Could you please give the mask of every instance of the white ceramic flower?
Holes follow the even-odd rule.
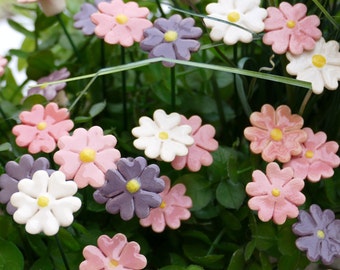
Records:
[[[49,16],[53,16],[58,14],[62,12],[66,7],[66,0],[17,0],[18,3],[28,3],[39,2],[39,4],[44,14],[49,17]]]
[[[206,10],[210,17],[212,17],[233,23],[239,25],[256,33],[258,33],[264,30],[264,24],[263,20],[267,17],[267,10],[259,7],[260,3],[260,0],[219,0],[218,3],[211,3],[206,6]],[[236,26],[214,20],[205,18],[204,21],[207,27],[212,29],[210,36],[212,40],[216,41],[223,40],[225,44],[232,45],[239,41],[246,43],[253,41],[253,34]]]
[[[290,62],[286,67],[287,72],[291,75],[296,75],[298,80],[306,81],[312,83],[312,91],[316,94],[322,94],[324,87],[330,90],[336,90],[338,87],[338,82],[340,79],[340,59],[339,44],[337,41],[333,40],[326,42],[322,37],[316,44],[315,48],[311,51],[306,51],[300,55],[294,55],[288,52],[286,56]]]
[[[188,154],[188,147],[194,143],[194,139],[190,135],[192,128],[188,125],[181,125],[181,116],[177,113],[172,113],[168,115],[162,110],[158,108],[153,115],[153,121],[151,118],[144,116],[139,119],[139,126],[132,129],[132,134],[137,138],[133,143],[136,148],[141,150],[145,150],[145,155],[150,158],[159,158],[164,161],[169,162],[173,161],[176,156],[184,156]]]
[[[77,211],[81,206],[81,200],[78,198],[73,196],[77,191],[77,184],[73,181],[65,181],[65,175],[59,171],[53,172],[50,177],[47,172],[42,170],[39,170],[33,174],[32,180],[28,179],[22,179],[18,185],[19,192],[14,193],[11,197],[11,203],[18,208],[14,214],[13,217],[16,222],[20,224],[26,224],[25,228],[28,233],[32,234],[36,234],[43,231],[46,235],[55,235],[58,231],[60,226],[69,226],[73,221],[73,212]]]

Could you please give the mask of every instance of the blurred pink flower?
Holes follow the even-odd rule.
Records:
[[[251,151],[257,154],[262,153],[262,157],[265,161],[270,162],[276,159],[283,163],[288,162],[291,158],[292,155],[299,155],[302,151],[302,147],[301,143],[305,142],[307,138],[307,135],[305,131],[301,129],[303,125],[303,118],[296,114],[291,114],[291,110],[288,106],[284,105],[279,106],[276,110],[269,104],[264,104],[261,109],[261,112],[253,112],[250,116],[250,121],[253,127],[248,127],[244,130],[244,134],[247,139],[251,141],[250,146]]]
[[[321,38],[322,32],[317,28],[320,23],[320,19],[315,15],[306,16],[307,9],[306,5],[299,3],[293,6],[287,2],[280,2],[279,8],[273,7],[267,7],[268,17],[264,20],[266,32],[263,37],[263,43],[267,45],[271,45],[274,52],[278,54],[282,54],[288,51],[294,54],[301,54],[305,50],[312,50],[315,46],[316,41]]]
[[[188,119],[181,115],[181,124],[191,126],[192,130],[191,135],[194,139],[194,144],[188,147],[188,154],[185,156],[178,156],[173,160],[171,164],[174,169],[179,170],[183,169],[186,165],[192,171],[196,172],[200,170],[201,166],[210,166],[213,161],[212,155],[209,152],[214,151],[218,148],[218,142],[213,138],[215,135],[215,128],[211,125],[207,124],[202,126],[202,119],[198,116],[193,116]]]
[[[248,202],[249,208],[258,212],[258,216],[260,220],[266,222],[272,219],[277,224],[282,224],[286,221],[287,217],[294,218],[298,216],[299,212],[297,206],[302,205],[305,201],[305,196],[300,192],[304,186],[304,181],[300,178],[293,178],[293,168],[285,168],[281,170],[278,164],[273,161],[266,166],[266,174],[259,170],[255,170],[252,175],[253,181],[247,184],[246,189],[247,194],[252,197]]]
[[[104,39],[108,44],[119,44],[125,47],[129,47],[133,45],[134,42],[140,42],[143,38],[143,33],[144,29],[151,27],[152,23],[146,18],[150,11],[145,7],[140,8],[136,2],[129,2],[125,3],[121,0],[114,0],[110,3],[102,2],[98,4],[98,8],[99,12],[93,13],[91,17],[92,22],[97,25],[95,29],[95,34],[99,37]]]
[[[17,0],[18,3],[29,3],[38,2],[44,14],[49,17],[49,16],[53,16],[58,14],[62,12],[66,7],[66,0]]]
[[[192,207],[192,201],[190,197],[184,195],[186,191],[186,187],[182,184],[177,184],[171,187],[171,183],[170,179],[166,176],[160,177],[164,180],[165,184],[165,190],[161,193],[162,201],[161,206],[157,208],[151,209],[149,216],[143,219],[140,219],[140,224],[145,227],[150,226],[150,224],[155,232],[160,232],[164,231],[166,225],[173,229],[176,229],[180,227],[180,221],[189,219],[191,215],[190,211],[187,209]]]
[[[332,141],[327,142],[327,135],[321,131],[314,134],[311,128],[306,128],[302,129],[307,133],[307,141],[302,144],[303,148],[302,153],[298,156],[294,157],[287,163],[282,166],[289,167],[293,168],[295,177],[305,179],[306,177],[312,182],[316,182],[323,178],[327,178],[332,177],[334,173],[333,168],[339,167],[340,161],[340,157],[336,154],[339,148],[338,142]]]
[[[72,136],[63,136],[58,142],[59,151],[54,154],[54,162],[62,166],[58,169],[66,175],[67,179],[73,179],[77,184],[79,188],[83,188],[89,185],[96,188],[101,187],[105,181],[105,174],[108,169],[116,169],[116,162],[121,156],[119,151],[114,148],[117,142],[116,138],[112,135],[103,135],[103,130],[98,126],[93,126],[88,131],[83,128],[78,128],[73,132]]]
[[[147,261],[144,255],[140,254],[140,247],[138,243],[133,241],[129,242],[124,234],[118,233],[112,239],[106,235],[103,235],[98,238],[97,243],[98,247],[91,245],[86,246],[83,251],[83,256],[85,257],[85,261],[82,262],[79,267],[80,270],[91,270],[114,269],[136,270],[145,268],[147,264]]]
[[[5,58],[1,56],[0,57],[0,77],[4,74],[5,70],[6,65],[7,67],[8,62],[9,61]]]
[[[61,136],[68,135],[70,130],[74,127],[73,120],[69,120],[69,111],[65,108],[59,109],[57,103],[49,103],[45,108],[39,104],[34,105],[31,110],[20,113],[19,118],[21,120],[22,124],[14,126],[12,130],[13,134],[17,136],[16,141],[17,145],[21,147],[28,147],[28,151],[33,154],[40,152],[51,153],[56,147],[56,142]]]

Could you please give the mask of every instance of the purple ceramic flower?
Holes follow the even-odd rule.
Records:
[[[40,78],[37,82],[39,84],[43,84],[43,85],[38,87],[34,87],[28,90],[28,92],[27,96],[30,96],[35,94],[39,94],[45,97],[48,101],[52,101],[56,96],[58,92],[66,87],[66,83],[61,83],[48,85],[44,85],[45,82],[46,83],[61,80],[66,79],[70,76],[70,72],[65,68],[63,68],[57,71],[56,71],[45,77]]]
[[[106,210],[110,213],[115,214],[119,212],[122,219],[127,220],[131,219],[134,215],[134,211],[138,218],[146,218],[150,212],[150,208],[155,208],[160,206],[162,199],[159,193],[163,191],[165,187],[165,183],[159,176],[159,167],[154,164],[147,166],[146,158],[140,157],[134,158],[122,158],[117,163],[117,170],[108,169],[105,176],[106,180],[105,184],[94,192],[94,197],[95,201],[102,204],[106,202]]]
[[[91,17],[92,13],[98,12],[98,4],[102,2],[111,2],[111,0],[95,0],[95,4],[85,3],[81,5],[81,11],[74,15],[74,27],[78,29],[81,29],[85,36],[86,35],[93,35],[96,25],[92,22]]]
[[[20,158],[19,163],[12,161],[7,162],[5,168],[6,172],[0,176],[0,203],[7,204],[6,208],[7,212],[11,215],[16,211],[16,207],[15,207],[10,203],[10,199],[13,193],[18,192],[18,182],[25,178],[31,179],[34,173],[39,170],[46,170],[50,174],[54,171],[49,169],[50,165],[49,160],[43,157],[41,157],[36,160],[29,154],[25,154]]]
[[[162,18],[155,20],[153,27],[144,30],[144,35],[145,39],[141,41],[140,46],[143,50],[149,52],[149,58],[163,57],[167,58],[183,60],[189,60],[191,56],[191,52],[197,52],[201,44],[197,40],[202,34],[202,29],[194,26],[195,21],[191,18],[182,19],[181,15],[175,14],[168,19]],[[171,67],[176,64],[168,62],[163,62],[163,66]]]
[[[332,263],[336,257],[340,257],[340,219],[335,219],[334,211],[327,209],[323,212],[318,205],[312,204],[309,209],[309,214],[307,211],[301,210],[298,218],[298,222],[294,224],[292,228],[294,233],[300,237],[296,241],[296,246],[303,251],[307,251],[307,256],[310,261],[315,262],[321,258],[323,264],[328,265]]]

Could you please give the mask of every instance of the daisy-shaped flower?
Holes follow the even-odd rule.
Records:
[[[9,61],[5,58],[1,56],[0,57],[0,78],[5,72],[5,67],[7,66],[8,62]]]
[[[52,16],[56,15],[64,11],[66,7],[66,0],[17,0],[18,3],[31,3],[38,2],[44,14],[49,17]]]
[[[74,18],[74,27],[78,29],[81,29],[85,36],[86,35],[93,35],[96,25],[92,22],[91,17],[91,15],[97,12],[98,12],[98,4],[102,2],[111,2],[111,0],[95,0],[95,1],[94,5],[89,3],[84,3],[81,5],[81,9],[78,13],[74,15],[73,20]]]
[[[43,84],[43,85],[38,87],[34,87],[28,90],[27,96],[30,96],[35,94],[39,94],[45,97],[48,101],[52,101],[57,96],[58,92],[62,90],[66,87],[66,83],[60,83],[56,84],[44,85],[45,83],[66,79],[70,76],[70,72],[66,68],[62,68],[61,70],[56,71],[45,77],[40,78],[37,82],[39,84]]]
[[[327,135],[323,132],[318,132],[314,134],[311,128],[306,128],[302,129],[307,133],[307,140],[302,144],[303,148],[302,153],[298,156],[293,157],[289,162],[282,165],[285,167],[290,167],[294,169],[294,173],[295,177],[298,177],[303,179],[308,178],[310,181],[315,182],[319,181],[322,178],[327,178],[332,177],[334,173],[333,168],[339,167],[340,161],[340,157],[336,154],[339,148],[338,142],[332,141],[327,142]]]
[[[181,124],[186,124],[192,127],[192,132],[191,134],[194,139],[194,144],[188,147],[188,155],[182,157],[178,156],[173,160],[171,164],[173,168],[177,170],[181,170],[186,166],[192,171],[196,172],[200,170],[201,166],[210,166],[213,161],[212,155],[209,152],[214,151],[218,148],[218,142],[214,139],[215,133],[215,128],[211,125],[206,124],[202,126],[202,119],[198,116],[193,116],[188,119],[181,115]]]
[[[150,11],[145,7],[139,7],[137,3],[132,1],[125,3],[121,0],[114,0],[109,3],[103,2],[98,5],[99,12],[92,14],[91,19],[96,26],[95,29],[95,33],[98,37],[103,38],[106,43],[113,44],[119,44],[125,47],[129,47],[133,45],[134,42],[140,42],[143,38],[143,30],[152,26],[152,23],[146,18]]]
[[[139,126],[132,129],[132,134],[137,138],[133,143],[136,148],[141,150],[145,150],[145,155],[150,158],[159,158],[164,161],[169,162],[173,161],[176,156],[186,156],[188,153],[188,147],[194,143],[194,138],[190,135],[192,128],[188,125],[181,125],[181,116],[177,113],[172,113],[168,115],[162,110],[158,108],[153,115],[153,121],[151,118],[144,116],[139,119]]]
[[[0,176],[0,203],[7,204],[6,207],[7,212],[11,215],[16,211],[16,207],[13,206],[10,201],[11,196],[16,192],[18,192],[18,182],[25,178],[31,179],[34,173],[39,170],[45,170],[50,174],[54,171],[49,169],[50,165],[49,160],[43,157],[41,157],[35,160],[31,155],[27,154],[21,157],[18,163],[14,161],[10,161],[6,163],[5,169],[5,173]]]
[[[206,6],[206,10],[209,16],[221,20],[236,24],[251,31],[251,32],[245,30],[233,25],[215,20],[207,18],[204,19],[204,23],[208,28],[212,28],[210,36],[213,41],[219,41],[223,39],[224,44],[232,45],[239,41],[246,43],[253,41],[253,34],[250,32],[256,33],[262,32],[264,29],[264,19],[267,15],[267,11],[264,9],[259,7],[260,3],[260,0],[220,0],[216,3],[211,3]]]
[[[273,161],[266,166],[266,174],[259,170],[255,170],[252,175],[253,181],[247,184],[246,189],[247,194],[252,197],[248,202],[249,208],[258,212],[258,216],[260,220],[266,222],[272,219],[277,224],[282,224],[286,221],[287,217],[294,218],[298,216],[299,212],[297,206],[302,205],[305,201],[305,196],[300,192],[304,186],[304,180],[300,178],[294,178],[293,169],[288,167],[281,170],[278,164]]]
[[[191,52],[197,52],[201,44],[197,40],[202,34],[202,29],[194,26],[195,21],[191,18],[182,19],[180,15],[176,14],[167,19],[163,18],[159,18],[154,22],[154,26],[145,30],[144,35],[145,39],[141,41],[140,46],[143,50],[149,52],[149,58],[162,57],[183,60],[189,60],[191,56]],[[175,65],[175,63],[167,62],[163,62],[163,66],[171,67]]]
[[[25,227],[26,231],[31,234],[36,234],[43,232],[47,235],[55,235],[58,231],[60,226],[67,227],[73,222],[73,213],[80,209],[81,205],[81,200],[78,198],[73,196],[77,191],[77,185],[72,181],[65,181],[65,175],[59,171],[53,172],[50,177],[47,172],[43,170],[39,170],[34,173],[32,179],[22,179],[18,184],[19,193],[17,192],[12,195],[10,200],[13,205],[18,208],[13,215],[13,219],[20,224],[26,224]]]
[[[292,229],[295,234],[300,237],[296,241],[296,246],[303,251],[307,251],[307,256],[310,261],[315,262],[321,259],[324,265],[332,264],[335,258],[340,257],[340,220],[335,218],[334,212],[328,209],[323,212],[318,205],[312,204],[309,209],[309,212],[302,210],[300,212],[297,223],[293,224]]]
[[[119,233],[111,238],[107,235],[103,235],[98,238],[97,243],[98,247],[91,245],[86,246],[83,250],[83,255],[85,259],[80,265],[79,270],[91,270],[114,269],[137,270],[144,269],[147,264],[147,260],[145,256],[140,253],[140,247],[138,243],[133,241],[129,242],[124,234]]]
[[[312,86],[312,91],[316,94],[321,94],[325,88],[329,90],[336,90],[338,87],[338,82],[340,79],[340,59],[339,44],[337,41],[333,40],[326,42],[322,37],[316,44],[314,50],[306,52],[300,55],[294,55],[290,53],[285,54],[290,62],[286,67],[287,72],[291,75],[296,75],[298,80],[311,82]]]
[[[186,188],[183,184],[177,184],[171,187],[171,183],[170,179],[166,176],[160,177],[164,180],[165,184],[165,190],[159,195],[162,197],[162,201],[161,205],[157,208],[151,209],[149,216],[143,219],[140,219],[140,224],[145,227],[150,226],[150,224],[155,232],[160,232],[164,231],[166,225],[173,229],[178,229],[180,226],[182,220],[186,220],[190,218],[191,214],[188,209],[192,207],[192,202],[191,197],[185,196]]]
[[[73,179],[77,184],[79,188],[83,188],[89,185],[96,188],[102,186],[105,181],[105,174],[108,169],[116,169],[116,162],[120,157],[120,152],[115,148],[117,141],[114,135],[104,135],[102,129],[98,126],[93,126],[88,130],[81,128],[76,129],[71,136],[63,136],[58,142],[59,151],[54,154],[54,161],[61,166],[59,169],[66,175],[67,179]]]
[[[106,173],[106,180],[105,184],[94,192],[94,197],[95,201],[102,204],[106,203],[106,209],[109,213],[114,214],[120,213],[121,218],[124,220],[130,220],[136,212],[137,218],[144,218],[148,216],[150,212],[150,208],[155,208],[161,206],[162,199],[159,193],[163,191],[165,186],[163,180],[159,176],[159,168],[156,164],[147,165],[146,159],[142,157],[134,158],[122,158],[117,163],[117,170],[113,170],[109,169]]]
[[[33,154],[40,152],[51,153],[56,147],[56,142],[61,136],[68,135],[70,130],[74,127],[73,121],[69,119],[69,111],[65,108],[59,109],[57,103],[49,103],[45,108],[39,104],[34,105],[31,110],[20,113],[19,118],[21,120],[21,124],[14,126],[12,130],[13,134],[17,136],[16,141],[17,145],[21,147],[28,147],[28,151]]]
[[[301,129],[303,125],[303,118],[296,114],[291,114],[291,110],[288,106],[284,105],[279,106],[276,110],[269,104],[264,104],[261,109],[261,112],[255,112],[251,114],[250,121],[253,126],[245,128],[244,133],[245,137],[251,142],[250,147],[251,151],[257,154],[262,153],[262,157],[265,161],[270,162],[276,159],[284,163],[289,161],[292,155],[299,155],[302,151],[302,143],[306,141],[307,135],[305,131]]]
[[[263,43],[272,46],[273,51],[278,54],[282,54],[288,52],[299,55],[305,50],[312,50],[315,46],[316,41],[320,39],[323,33],[317,28],[320,23],[320,19],[315,15],[306,16],[307,10],[306,4],[298,3],[293,6],[287,2],[280,2],[279,8],[273,7],[267,7],[268,17],[264,20],[266,32],[263,37]]]

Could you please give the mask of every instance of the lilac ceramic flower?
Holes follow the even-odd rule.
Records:
[[[111,0],[95,0],[95,4],[94,5],[89,3],[84,3],[81,5],[81,9],[78,13],[74,15],[74,27],[78,29],[81,29],[85,36],[86,35],[93,35],[96,25],[92,22],[91,17],[91,15],[98,11],[98,4],[102,2],[111,2]]]
[[[165,183],[159,176],[159,167],[154,164],[147,166],[146,158],[140,157],[134,158],[122,158],[117,163],[117,170],[108,170],[105,176],[106,180],[105,184],[94,192],[94,197],[95,201],[102,204],[106,203],[106,210],[110,213],[115,214],[119,212],[122,219],[125,220],[130,220],[136,212],[137,218],[144,218],[148,216],[150,212],[150,208],[155,208],[161,206],[162,199],[159,193],[163,191],[165,187]]]
[[[25,154],[20,158],[19,163],[12,161],[7,162],[5,169],[6,173],[5,173],[0,176],[0,203],[7,204],[6,208],[7,212],[11,215],[16,211],[16,207],[15,207],[10,203],[10,199],[13,194],[18,191],[18,182],[25,178],[31,179],[34,173],[39,170],[45,170],[50,174],[54,171],[49,169],[50,165],[49,160],[43,157],[41,157],[35,160],[31,155]]]
[[[327,209],[323,212],[319,206],[314,204],[309,207],[309,212],[301,210],[298,218],[298,222],[294,224],[292,228],[294,233],[300,237],[296,241],[296,246],[303,251],[307,251],[307,256],[310,261],[315,262],[321,259],[324,265],[332,264],[335,258],[340,256],[340,219],[335,219],[334,211]]]
[[[37,82],[39,84],[43,84],[43,85],[38,87],[34,87],[28,90],[28,92],[27,96],[30,96],[35,94],[39,94],[45,97],[48,101],[52,101],[56,96],[58,92],[66,87],[66,83],[61,83],[48,85],[44,85],[46,83],[65,79],[69,77],[71,73],[66,69],[68,68],[63,68],[57,71],[56,71],[45,77],[40,78]]]
[[[194,26],[195,21],[191,18],[182,19],[180,15],[176,14],[167,19],[163,18],[159,18],[154,22],[154,26],[143,31],[145,39],[141,41],[140,46],[143,50],[149,52],[149,58],[162,57],[183,60],[189,60],[191,56],[191,52],[197,52],[201,44],[197,40],[202,34],[202,29]],[[174,66],[174,63],[168,62],[163,62],[163,65],[169,67]]]

